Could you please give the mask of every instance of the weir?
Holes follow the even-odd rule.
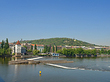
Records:
[[[42,57],[38,57],[36,58],[30,58],[26,60],[34,60],[44,58]]]
[[[45,64],[48,65],[61,68],[66,69],[77,69],[79,68],[74,68],[63,66],[55,64],[47,63]]]

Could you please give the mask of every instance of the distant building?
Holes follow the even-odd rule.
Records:
[[[40,51],[41,52],[43,52],[44,48],[44,45],[40,45],[36,44],[36,49]],[[35,48],[35,44],[31,44],[33,47],[33,51]]]
[[[52,56],[58,57],[59,55],[59,53],[51,53]]]
[[[37,45],[37,50],[40,50],[38,51],[43,52],[44,48],[44,45]]]
[[[22,47],[25,46],[27,47],[27,50],[31,50],[31,43],[22,43],[21,45]]]
[[[10,48],[12,49],[12,55],[14,52],[16,56],[21,56],[22,54],[26,54],[26,49],[23,47],[21,47],[21,44],[18,39],[17,43],[12,46],[11,44]]]

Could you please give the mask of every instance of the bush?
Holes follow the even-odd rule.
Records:
[[[39,51],[37,50],[33,50],[33,55],[38,55]]]
[[[11,54],[14,55],[15,55],[15,53]]]
[[[32,52],[32,50],[27,50],[28,52]]]

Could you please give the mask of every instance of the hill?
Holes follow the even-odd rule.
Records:
[[[48,38],[50,39],[46,39],[32,40],[26,40],[21,42],[21,43],[25,43],[25,42],[34,44],[38,44],[49,45],[54,46],[52,45],[60,46],[58,45],[66,46],[64,45],[73,46],[95,46],[95,44],[92,44],[78,40],[73,39],[69,38]]]

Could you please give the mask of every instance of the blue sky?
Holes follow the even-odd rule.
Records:
[[[91,43],[101,45],[109,45],[110,47],[110,0],[0,0],[0,41],[5,40],[7,37],[9,40],[9,42],[11,42],[19,40],[22,38],[24,40],[30,40],[46,38],[62,37],[73,38]]]

